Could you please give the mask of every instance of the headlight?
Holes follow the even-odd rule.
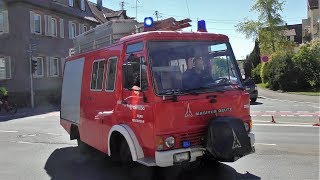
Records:
[[[165,144],[168,148],[172,148],[174,146],[175,142],[175,138],[171,136],[165,139]]]

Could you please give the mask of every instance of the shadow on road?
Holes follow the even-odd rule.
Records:
[[[53,106],[51,107],[47,107],[31,109],[18,109],[17,113],[12,115],[8,114],[2,110],[0,113],[0,122],[8,121],[20,118],[23,118],[32,116],[39,115],[52,112],[59,111],[60,111],[60,107]]]
[[[264,103],[258,102],[250,102],[250,105],[260,105]]]
[[[239,173],[234,169],[226,164],[220,163],[207,164],[202,166],[184,167],[178,166],[166,168],[152,167],[147,167],[140,165],[132,169],[126,168],[111,162],[109,158],[102,153],[96,151],[87,155],[81,155],[76,147],[68,147],[66,148],[56,149],[50,156],[47,161],[44,168],[49,176],[54,180],[70,180],[75,179],[79,180],[86,179],[95,180],[100,179],[123,180],[137,179],[142,180],[150,179],[151,180],[185,180],[194,179],[198,180],[225,179],[259,179],[261,178],[248,172],[244,174]]]

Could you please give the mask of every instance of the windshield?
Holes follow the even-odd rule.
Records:
[[[154,42],[149,42],[148,47],[153,79],[153,85],[156,93],[160,95],[193,92],[216,91],[224,91],[232,89],[236,87],[242,87],[236,62],[231,49],[229,43],[221,42],[196,41],[188,42],[183,41],[179,42],[171,41],[158,41]]]

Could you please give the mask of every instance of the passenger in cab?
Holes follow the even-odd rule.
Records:
[[[192,63],[192,59],[190,62],[190,59],[187,60],[187,69],[183,74],[182,80],[183,88],[186,89],[191,89],[198,88],[203,86],[213,80],[212,79],[208,73],[205,73],[204,68],[204,62],[202,58],[203,57],[195,57]],[[191,69],[191,62],[193,66]]]

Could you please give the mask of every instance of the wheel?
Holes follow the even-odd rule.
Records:
[[[251,100],[250,98],[251,102],[256,102],[257,98],[251,98]]]
[[[124,138],[121,142],[120,146],[120,150],[119,155],[121,164],[124,165],[132,165],[133,163],[133,162],[130,149],[125,139]]]
[[[15,104],[8,104],[6,111],[7,109],[7,113],[12,114],[12,115],[16,113],[17,111],[17,105]]]
[[[91,150],[91,146],[90,146],[84,142],[79,139],[77,139],[77,142],[80,153],[85,154],[89,153]]]

